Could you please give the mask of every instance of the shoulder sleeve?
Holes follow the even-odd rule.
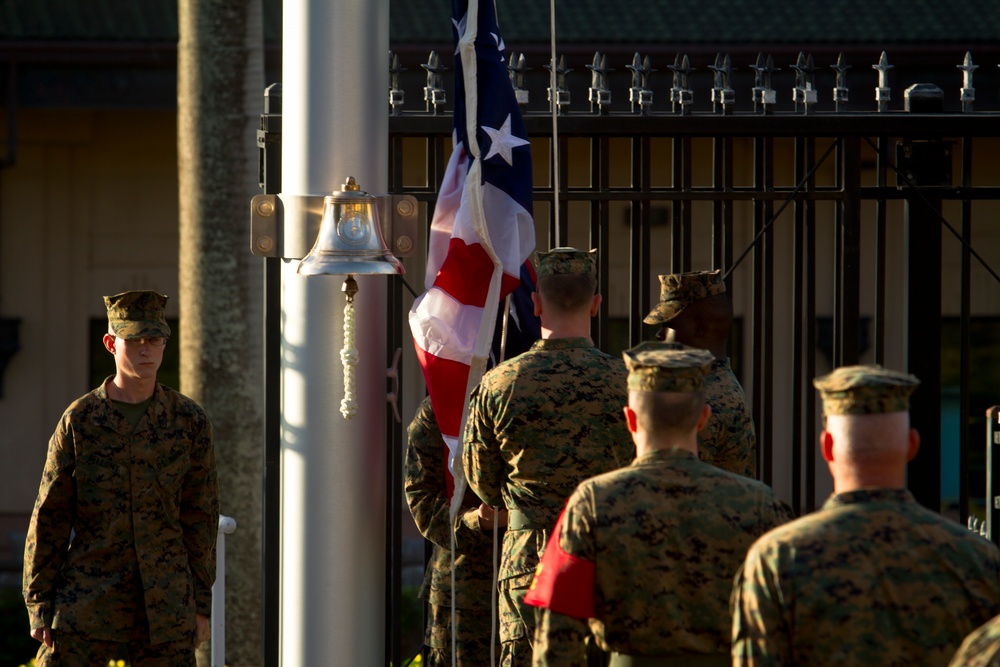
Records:
[[[53,601],[56,577],[64,564],[69,543],[75,510],[73,473],[75,465],[74,433],[70,413],[67,409],[50,439],[38,494],[26,536],[23,575],[23,593],[29,615],[31,629],[51,625],[53,619]]]
[[[216,574],[215,552],[220,512],[218,481],[212,426],[204,412],[199,407],[194,413],[190,423],[185,425],[191,436],[191,465],[182,488],[180,503],[180,522],[193,580],[197,613],[210,616],[212,596],[211,590]]]
[[[450,536],[449,527],[450,505],[446,470],[447,448],[441,435],[429,398],[422,402],[408,428],[408,437],[404,468],[404,490],[407,503],[418,529],[425,538],[440,547],[450,550]],[[477,505],[472,499],[472,494],[467,494],[463,504],[464,510],[455,519],[456,550],[463,552],[474,546],[492,543],[478,527]]]
[[[949,667],[985,667],[996,664],[1000,655],[1000,616],[997,616],[967,636],[949,664]]]
[[[532,656],[533,654],[533,667],[576,667],[587,663],[586,638],[589,630],[586,621],[568,616],[543,608],[538,617],[538,624],[535,631]]]
[[[501,489],[504,472],[504,461],[494,431],[488,391],[481,384],[473,392],[470,398],[468,416],[462,448],[462,463],[465,475],[470,487],[483,502],[492,507],[498,507],[503,505]]]
[[[773,569],[762,543],[758,541],[750,550],[742,568],[737,574],[730,602],[732,617],[732,653],[734,666],[775,666],[792,664],[793,657],[787,646],[787,629],[783,624],[782,601],[783,597],[776,573]]]
[[[445,469],[447,453],[446,447],[435,420],[429,398],[425,398],[408,427],[407,447],[404,463],[404,490],[407,503],[418,529],[424,537],[440,547],[449,548],[447,486]]]

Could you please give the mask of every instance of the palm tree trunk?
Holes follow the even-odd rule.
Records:
[[[180,358],[181,391],[203,405],[213,423],[223,513],[236,519],[239,529],[227,537],[226,590],[226,665],[260,665],[261,534],[263,413],[262,360],[262,264],[249,253],[249,200],[259,192],[255,133],[261,112],[264,86],[262,0],[179,0],[178,95]]]

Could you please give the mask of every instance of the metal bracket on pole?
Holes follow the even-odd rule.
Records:
[[[409,195],[377,195],[380,219],[389,251],[399,258],[410,257],[415,253],[418,234],[418,207],[416,197]]]
[[[258,194],[251,199],[251,228],[250,232],[251,252],[255,256],[300,259],[307,254],[318,233],[323,213],[324,195],[314,195]],[[416,198],[410,195],[377,195],[377,201],[380,224],[390,252],[400,258],[412,256],[416,250],[416,242],[418,230],[418,207]]]

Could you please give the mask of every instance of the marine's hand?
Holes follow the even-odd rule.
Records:
[[[501,527],[507,526],[507,510],[505,509],[498,512],[488,505],[481,503],[477,511],[480,528],[485,531],[493,529],[495,523]]]
[[[210,638],[211,631],[210,618],[200,614],[196,614],[196,627],[195,648],[197,648],[204,642]]]
[[[53,647],[52,635],[50,626],[46,626],[41,628],[33,628],[30,633],[32,638],[45,644],[49,648]]]

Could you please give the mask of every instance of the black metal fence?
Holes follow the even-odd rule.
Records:
[[[543,99],[537,112],[528,104],[523,113],[540,159],[536,157],[536,217],[548,234],[537,239],[540,248],[571,237],[572,228],[585,227],[583,242],[600,249],[602,293],[612,292],[614,258],[623,254],[629,263],[626,305],[606,298],[594,334],[602,349],[613,348],[615,327],[624,327],[629,346],[649,336],[640,321],[656,297],[653,257],[669,257],[660,272],[711,268],[723,268],[735,297],[745,305],[738,367],[751,397],[761,445],[759,467],[764,482],[790,481],[790,498],[799,512],[814,509],[816,476],[813,456],[817,414],[811,381],[819,367],[870,361],[906,367],[924,383],[914,402],[913,420],[923,434],[922,454],[909,470],[910,486],[922,503],[941,509],[940,454],[943,316],[957,317],[960,424],[970,423],[971,350],[973,269],[982,290],[1000,290],[984,241],[977,250],[972,232],[987,238],[996,226],[994,205],[1000,201],[1000,173],[986,160],[1000,144],[1000,113],[973,110],[972,56],[964,61],[963,113],[943,113],[945,92],[933,85],[912,85],[894,111],[884,77],[890,66],[884,53],[878,63],[877,111],[848,113],[843,58],[834,67],[837,77],[826,108],[819,101],[812,58],[799,55],[793,91],[771,90],[772,61],[758,56],[754,88],[746,93],[754,102],[753,111],[733,111],[737,92],[731,88],[729,57],[717,56],[712,91],[701,112],[693,102],[685,56],[676,58],[669,105],[656,112],[647,82],[649,59],[632,59],[631,112],[607,111],[606,58],[595,53],[586,112],[564,103],[558,112],[558,184],[549,150],[553,129],[551,110]],[[440,59],[433,55],[428,62],[424,112],[395,111],[391,118],[391,192],[413,194],[431,209],[450,148],[451,118],[444,110]],[[968,513],[968,432],[960,429],[960,516]],[[787,460],[776,458],[776,425],[791,421],[780,437],[789,443]],[[524,90],[523,62],[511,56],[511,75],[516,89]],[[545,96],[567,103],[569,96],[562,84],[567,66],[560,60],[557,93]],[[623,248],[616,224],[623,210],[628,219],[627,247]],[[792,111],[774,110],[778,93],[795,103]],[[563,204],[557,220],[553,215],[555,197]],[[888,307],[905,297],[906,309]]]
[[[972,57],[962,64],[961,112],[945,112],[945,92],[934,85],[915,85],[893,99],[884,77],[889,68],[885,56],[874,66],[879,78],[871,111],[848,111],[843,59],[831,66],[835,80],[826,93],[817,88],[812,58],[798,57],[793,90],[772,89],[773,62],[760,56],[751,66],[755,77],[750,90],[734,90],[729,57],[716,57],[711,90],[699,98],[689,85],[690,65],[679,55],[672,66],[672,84],[662,103],[649,85],[649,59],[633,58],[627,110],[614,110],[606,58],[597,53],[586,66],[592,77],[586,103],[574,103],[564,85],[568,66],[559,60],[556,90],[546,89],[548,74],[539,67],[533,84],[519,57],[511,56],[511,82],[527,102],[522,108],[535,155],[535,209],[538,246],[583,245],[600,250],[600,288],[605,297],[593,331],[598,346],[612,353],[652,336],[641,320],[658,296],[656,273],[721,268],[737,305],[738,325],[730,350],[747,393],[758,433],[760,476],[802,513],[814,510],[829,484],[814,453],[821,417],[811,379],[833,366],[872,362],[909,370],[923,381],[913,398],[911,420],[922,435],[921,451],[908,470],[908,485],[920,503],[963,520],[982,514],[994,526],[992,476],[987,490],[987,429],[986,408],[1000,401],[1000,354],[993,348],[1000,335],[1000,170],[993,159],[1000,147],[1000,111],[973,110]],[[406,93],[399,86],[400,60],[392,57],[390,193],[412,195],[422,202],[428,223],[451,148],[452,125],[439,57],[431,54],[420,111],[406,111]],[[387,663],[400,664],[399,623],[402,425],[389,434],[388,538],[389,542]],[[405,317],[410,299],[399,280],[389,286],[390,353],[411,345]],[[558,143],[553,153],[553,115],[547,99],[557,100]],[[782,111],[778,96],[793,102]]]

